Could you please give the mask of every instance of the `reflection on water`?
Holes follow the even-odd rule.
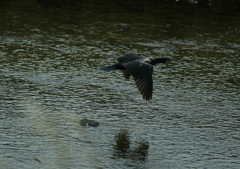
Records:
[[[104,1],[62,1],[0,1],[0,136],[0,168],[126,168],[239,168],[240,113],[240,80],[239,41],[240,37],[239,2],[223,0],[217,2],[213,1],[200,1],[196,4],[188,1],[149,1],[133,2],[118,1],[114,2]],[[154,68],[154,94],[151,102],[144,101],[139,94],[132,79],[124,80],[120,71],[106,73],[100,72],[97,68],[116,63],[115,57],[125,54],[131,52],[136,52],[150,58],[166,57],[179,61],[168,65],[159,65]],[[80,121],[84,119],[101,124],[97,127],[82,127]]]
[[[145,161],[147,158],[149,146],[149,143],[145,141],[141,141],[138,146],[134,149],[130,148],[131,143],[130,138],[130,137],[129,133],[125,130],[121,130],[115,137],[116,141],[116,145],[114,147],[114,156],[117,158],[129,158],[135,160],[140,160]]]
[[[114,146],[115,152],[115,156],[118,157],[126,158],[128,152],[130,147],[130,137],[127,131],[120,131],[118,135],[115,136],[116,138],[115,137],[116,141],[116,145]]]

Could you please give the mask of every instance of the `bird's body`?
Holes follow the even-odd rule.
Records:
[[[165,58],[160,58],[152,59],[146,58],[138,54],[132,53],[128,53],[130,54],[123,55],[116,58],[117,59],[119,63],[109,66],[100,68],[100,70],[108,71],[117,70],[122,70],[124,76],[127,80],[132,75],[134,79],[137,87],[140,92],[143,96],[143,99],[149,100],[152,99],[153,83],[152,77],[153,69],[153,65],[155,65],[158,63],[166,63],[170,61],[171,61],[171,59]]]

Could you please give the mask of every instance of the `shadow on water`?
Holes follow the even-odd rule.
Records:
[[[236,0],[228,1],[191,0],[125,1],[121,0],[117,1],[102,0],[98,2],[93,0],[74,0],[70,1],[62,0],[41,0],[7,1],[1,0],[0,5],[0,154],[0,168],[102,168],[106,169],[121,168],[240,168],[239,158],[240,122],[240,62],[239,58],[240,48],[240,2]],[[101,72],[97,68],[116,63],[115,57],[129,52],[136,52],[148,57],[167,57],[179,61],[173,64],[155,66],[153,75],[154,85],[153,98],[151,102],[144,101],[136,88],[133,79],[125,80],[121,73],[117,71],[109,72]]]

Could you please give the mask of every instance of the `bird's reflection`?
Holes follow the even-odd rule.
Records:
[[[131,144],[130,136],[127,130],[122,130],[115,136],[115,140],[116,144],[114,146],[114,157],[117,158],[129,158],[133,160],[139,160],[144,161],[146,160],[148,155],[149,143],[146,141],[142,141],[138,143],[136,148],[132,148],[129,146],[133,144],[132,142]]]

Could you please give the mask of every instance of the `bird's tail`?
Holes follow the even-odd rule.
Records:
[[[118,65],[116,64],[113,65],[99,68],[99,70],[107,71],[111,71],[116,69]]]

